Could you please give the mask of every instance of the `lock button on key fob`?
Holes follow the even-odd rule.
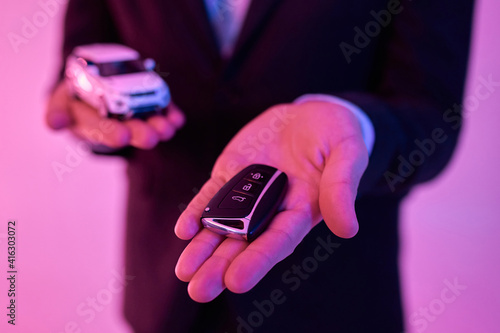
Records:
[[[253,164],[244,169],[225,184],[210,201],[202,215],[201,221],[205,227],[217,233],[230,237],[252,241],[265,229],[274,216],[285,195],[287,184],[287,178],[286,174],[273,167],[259,164]]]

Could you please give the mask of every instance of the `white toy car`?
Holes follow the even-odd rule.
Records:
[[[67,59],[66,66],[66,80],[71,91],[82,100],[96,108],[103,117],[110,117],[122,120],[134,117],[146,117],[153,114],[159,114],[167,107],[171,100],[169,88],[160,76],[154,71],[155,61],[151,59],[142,59],[138,52],[128,47],[117,44],[92,44],[76,47]]]

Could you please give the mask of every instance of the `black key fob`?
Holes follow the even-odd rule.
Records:
[[[202,214],[201,223],[207,228],[215,232],[229,237],[251,241],[255,239],[267,226],[274,216],[285,195],[287,187],[287,178],[286,174],[273,167],[258,164],[254,164],[245,168],[225,184],[210,201]]]

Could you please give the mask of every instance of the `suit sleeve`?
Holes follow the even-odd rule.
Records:
[[[392,193],[406,194],[411,186],[431,179],[437,175],[449,161],[457,143],[461,122],[461,104],[467,67],[473,7],[473,0],[443,1],[403,0],[401,12],[393,17],[392,21],[377,47],[375,65],[370,80],[370,88],[368,92],[344,92],[336,95],[356,104],[368,114],[375,128],[376,138],[368,167],[362,179],[359,190],[360,194],[378,195]]]

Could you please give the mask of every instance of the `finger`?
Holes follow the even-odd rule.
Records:
[[[65,83],[61,82],[56,88],[53,92],[47,104],[45,117],[47,125],[51,128],[57,130],[65,128],[70,126],[72,122],[71,115],[69,111],[69,105],[70,97]]]
[[[169,140],[174,136],[176,129],[176,127],[168,121],[168,119],[164,116],[154,116],[147,119],[147,123],[155,130],[159,138],[159,140],[165,141]]]
[[[227,270],[225,278],[225,284],[230,291],[237,293],[241,293],[246,292],[252,288],[270,271],[272,267],[292,253],[296,247],[310,230],[311,226],[311,218],[303,212],[293,210],[289,210],[277,214],[268,229],[263,233],[244,250],[241,254],[236,257]]]
[[[327,225],[331,231],[339,237],[348,238],[353,237],[357,232],[359,228],[354,207],[359,182],[368,162],[368,155],[365,147],[362,141],[354,138],[353,139],[342,142],[332,153],[326,163],[320,182],[320,191],[319,200],[321,213]]]
[[[131,137],[131,134],[128,128],[122,123],[116,120],[112,119],[103,118],[98,114],[96,110],[87,104],[76,100],[72,100],[69,105],[73,123],[72,130],[79,136],[96,144],[100,144],[114,148],[120,148],[128,145]]]
[[[174,104],[173,103],[169,105],[167,114],[166,116],[169,123],[173,125],[176,129],[180,129],[185,123],[185,116],[183,112]]]
[[[219,235],[208,230],[204,230],[197,235],[193,239],[184,250],[180,256],[175,269],[176,274],[179,279],[186,282],[190,281],[196,272],[201,266],[212,254],[219,245],[225,238],[225,236]]]
[[[130,143],[134,147],[142,149],[151,149],[156,146],[159,140],[159,135],[148,123],[138,119],[132,119],[125,122],[125,126],[129,129],[131,134]]]
[[[196,272],[189,284],[188,288],[188,292],[191,298],[198,302],[208,302],[214,299],[225,289],[224,277],[228,268],[235,257],[245,249],[249,245],[246,241],[227,238],[220,244],[216,250],[203,264]]]
[[[224,182],[215,178],[210,178],[203,186],[198,194],[193,199],[178,219],[174,229],[176,235],[181,239],[188,240],[192,238],[197,234],[201,227],[200,219],[203,212],[210,200],[219,190]]]

